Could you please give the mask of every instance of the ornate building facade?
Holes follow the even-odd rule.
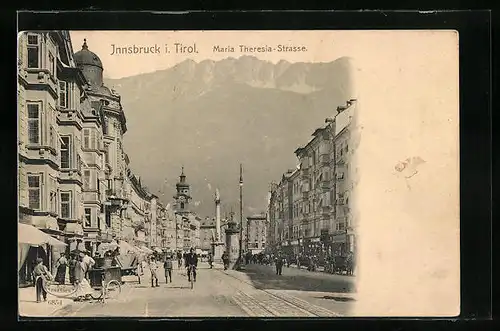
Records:
[[[303,147],[298,148],[295,152],[299,165],[297,170],[289,170],[282,177],[280,182],[271,184],[271,189],[268,210],[270,231],[268,231],[268,245],[275,249],[280,249],[289,253],[313,254],[321,257],[327,255],[345,255],[350,251],[355,251],[355,225],[352,219],[351,204],[349,196],[352,185],[349,175],[349,159],[350,127],[356,100],[351,98],[345,105],[337,108],[337,112],[334,119],[328,119],[326,125],[316,130],[313,134],[313,138]]]
[[[156,209],[157,197],[151,194],[129,170],[129,161],[123,146],[123,136],[127,130],[125,115],[121,105],[121,97],[103,84],[103,64],[97,55],[90,51],[86,41],[78,52],[74,53],[68,31],[49,32],[27,32],[19,35],[18,50],[18,182],[19,222],[30,224],[68,244],[67,249],[85,248],[93,253],[101,243],[117,239],[141,242],[150,247],[158,246],[163,241],[157,228],[159,221]],[[45,252],[40,247],[34,256],[44,256],[47,264],[58,255],[56,250]],[[144,224],[144,230],[134,231],[139,223]],[[27,261],[33,260],[33,256],[28,253]],[[25,275],[30,273],[25,267]]]

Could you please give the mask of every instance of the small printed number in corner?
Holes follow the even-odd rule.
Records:
[[[62,300],[48,300],[48,304],[51,305],[62,305]]]

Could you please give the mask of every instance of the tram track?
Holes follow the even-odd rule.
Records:
[[[268,290],[255,288],[252,283],[241,279],[221,270],[216,270],[234,279],[251,287],[256,294],[260,294],[260,298],[258,299],[251,295],[244,292],[236,286],[228,282],[228,285],[237,290],[234,300],[246,313],[253,317],[341,317],[341,315],[324,308],[311,304],[304,300],[284,294],[273,293]]]

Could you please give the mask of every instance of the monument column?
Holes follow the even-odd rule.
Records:
[[[221,257],[223,253],[224,249],[224,242],[222,242],[221,238],[220,213],[220,196],[219,191],[220,190],[216,189],[215,201],[216,211],[216,222],[215,226],[216,226],[215,240],[212,244],[213,248],[213,252],[214,256],[213,257],[215,262],[221,262]]]

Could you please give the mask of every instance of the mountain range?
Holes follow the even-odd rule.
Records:
[[[124,146],[131,161],[130,166],[152,193],[159,195],[165,204],[171,203],[182,165],[191,188],[192,208],[202,217],[214,215],[214,196],[216,186],[220,190],[223,215],[233,210],[239,216],[239,163],[243,164],[244,195],[243,199],[244,211],[246,215],[265,211],[270,181],[280,181],[282,173],[296,166],[297,161],[293,150],[308,143],[314,130],[323,125],[326,117],[332,116],[337,106],[343,104],[352,97],[351,60],[344,57],[328,63],[291,63],[283,60],[275,64],[249,56],[216,61],[206,60],[198,63],[191,60],[186,60],[168,69],[119,79],[105,79],[106,85],[116,90],[122,97],[122,104],[127,120],[128,130],[124,137]]]

